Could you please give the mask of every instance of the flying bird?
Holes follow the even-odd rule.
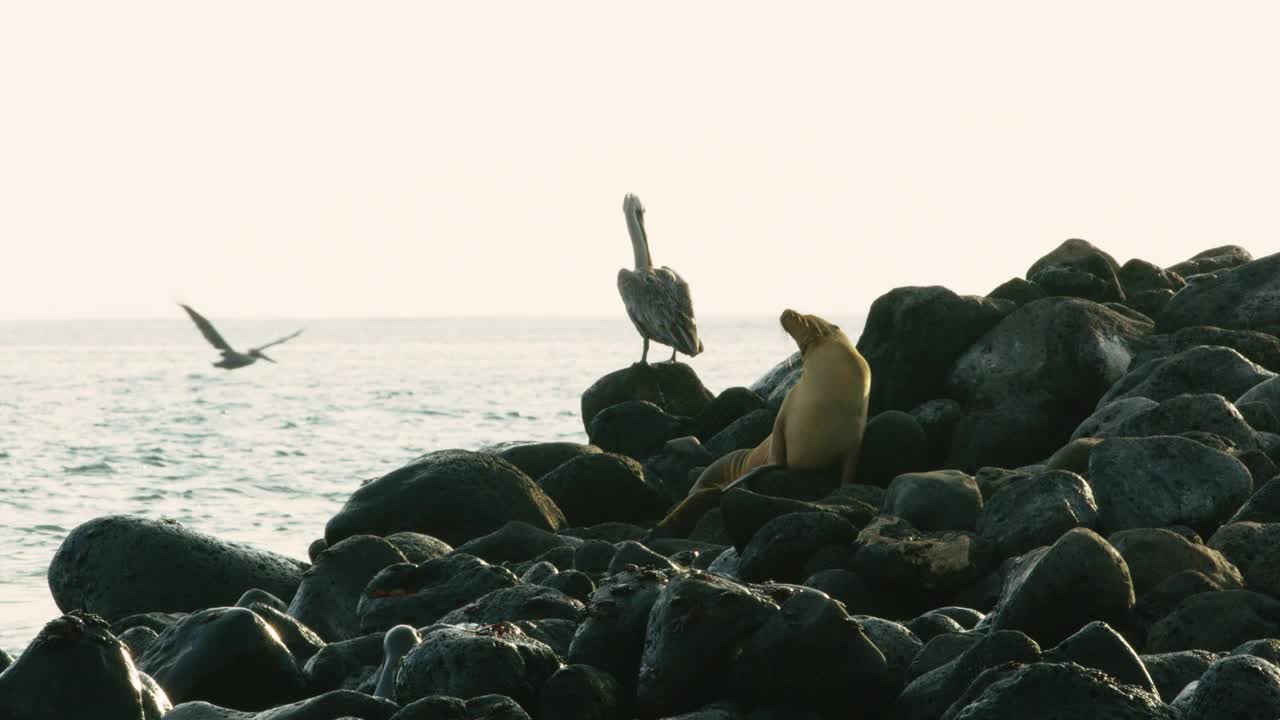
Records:
[[[626,194],[623,207],[634,255],[635,270],[620,269],[617,278],[617,285],[628,315],[644,341],[641,363],[646,364],[650,340],[673,347],[671,362],[675,362],[677,351],[692,357],[703,351],[703,344],[698,337],[691,296],[687,282],[669,267],[653,267],[643,220],[644,210],[638,197],[632,194]]]
[[[285,342],[296,337],[302,333],[301,329],[289,335],[258,347],[249,349],[247,353],[241,353],[233,349],[206,318],[190,307],[184,304],[180,304],[199,329],[206,340],[216,348],[221,351],[222,357],[220,361],[212,364],[216,367],[232,370],[250,365],[261,359],[276,363],[276,361],[266,355],[262,351],[269,347]]]

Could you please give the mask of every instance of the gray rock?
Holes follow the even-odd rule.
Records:
[[[623,710],[625,699],[618,681],[606,672],[592,666],[579,664],[563,667],[554,673],[538,692],[538,718],[579,718],[583,720],[624,720]]]
[[[997,287],[985,296],[991,299],[996,300],[1006,300],[1012,302],[1016,306],[1020,306],[1047,296],[1046,291],[1034,283],[1022,278],[1012,278]]]
[[[396,625],[405,624],[421,627],[434,622],[446,614],[494,590],[513,586],[519,581],[509,570],[489,564],[472,556],[456,553],[421,565],[397,564],[383,569],[368,584],[357,603],[357,613],[362,631],[386,630]]]
[[[1079,424],[1070,439],[1097,438],[1118,435],[1117,429],[1128,419],[1159,406],[1159,403],[1149,398],[1138,396],[1134,396],[1111,401],[1100,405],[1090,416]]]
[[[829,512],[802,512],[783,515],[770,520],[754,534],[741,553],[737,571],[737,578],[750,582],[769,580],[784,582],[799,582],[810,573],[805,573],[804,562],[825,545],[836,544],[852,545],[858,535],[858,529],[839,515]]]
[[[1247,590],[1227,590],[1219,592],[1205,592],[1192,595],[1183,600],[1172,612],[1152,625],[1148,632],[1148,651],[1157,653],[1196,649],[1212,651],[1226,651],[1252,639],[1277,636],[1280,632],[1280,602],[1263,594]]]
[[[1216,660],[1199,680],[1194,689],[1184,696],[1179,697],[1174,706],[1181,710],[1183,720],[1216,720],[1220,718],[1247,720],[1272,720],[1280,715],[1280,671],[1272,663],[1250,656],[1234,656]]]
[[[1232,524],[1238,522],[1250,522],[1267,523],[1280,522],[1280,476],[1267,482],[1257,489],[1232,517],[1228,519],[1224,525]]]
[[[940,716],[963,694],[970,684],[987,668],[1009,661],[1036,662],[1040,657],[1040,649],[1032,639],[1019,632],[998,631],[983,637],[953,660],[914,679],[897,698],[892,716],[904,720],[931,720]]]
[[[693,436],[704,443],[735,421],[751,412],[765,407],[764,399],[748,388],[740,386],[727,388],[714,398],[693,420],[691,429]]]
[[[1280,376],[1274,376],[1252,386],[1237,397],[1235,404],[1239,406],[1248,403],[1260,403],[1268,407],[1273,415],[1280,417]],[[1265,431],[1268,428],[1256,428]]]
[[[406,557],[386,539],[367,535],[356,535],[343,540],[324,550],[316,557],[314,565],[304,574],[299,588],[287,610],[289,614],[313,630],[324,640],[332,642],[350,639],[362,634],[357,616],[357,607],[360,595],[371,579],[384,568],[390,565],[406,562]]]
[[[512,464],[494,455],[460,450],[445,450],[427,454],[407,465],[362,486],[354,492],[341,509],[326,525],[325,536],[330,545],[355,534],[385,535],[406,530],[432,535],[454,546],[488,533],[513,520],[523,521],[541,529],[555,531],[564,524],[563,514],[531,479]]]
[[[125,516],[103,516],[77,526],[64,539],[52,558],[47,572],[50,591],[57,606],[65,612],[76,608],[99,615],[111,621],[140,612],[192,611],[214,606],[232,606],[247,590],[258,587],[282,599],[291,599],[300,582],[306,563],[243,544],[230,542],[186,528],[174,521]]]
[[[569,461],[546,474],[539,481],[539,485],[563,512],[569,525],[588,526],[608,522],[649,522],[661,519],[671,505],[660,488],[648,482],[643,467],[632,458],[610,453],[598,453],[582,456]]]
[[[442,624],[476,623],[485,625],[507,621],[550,619],[554,618],[576,620],[584,607],[582,603],[551,587],[521,583],[510,587],[494,590],[475,600],[444,615],[438,622]]]
[[[121,633],[118,638],[127,648],[131,656],[135,658],[140,656],[158,636],[158,632],[148,627],[140,626],[135,626]],[[12,663],[12,659],[6,655],[0,657],[0,673]]]
[[[660,593],[669,581],[666,575],[654,571],[636,570],[614,574],[600,585],[587,604],[584,618],[574,634],[567,655],[568,662],[594,666],[609,673],[620,682],[629,697],[634,691],[650,612]]]
[[[697,478],[695,471],[705,467],[715,460],[716,456],[706,449],[696,437],[688,436],[667,441],[660,450],[648,457],[643,465],[647,480],[661,486],[663,492],[670,498],[682,498],[686,496]]]
[[[376,681],[375,674],[383,660],[385,632],[375,632],[354,639],[327,644],[303,665],[303,673],[311,690],[322,692],[339,689],[356,689],[368,682]]]
[[[1254,259],[1252,255],[1242,247],[1233,245],[1226,245],[1200,252],[1189,259],[1169,267],[1168,271],[1177,273],[1184,277],[1234,268],[1247,263]]]
[[[929,612],[918,616],[905,624],[926,646],[932,639],[940,635],[962,633],[965,629],[956,621],[945,615]]]
[[[270,606],[281,612],[287,612],[288,604],[270,593],[260,589],[254,588],[245,592],[235,604],[238,607],[249,607],[255,603],[259,603]]]
[[[1170,577],[1184,570],[1193,570],[1199,572],[1222,588],[1240,589],[1244,587],[1244,580],[1239,569],[1219,552],[1202,544],[1191,542],[1181,535],[1163,528],[1139,528],[1117,532],[1108,537],[1108,541],[1119,551],[1130,569],[1135,591],[1139,595],[1145,594]]]
[[[887,671],[886,681],[891,694],[899,691],[904,687],[908,670],[915,656],[921,651],[923,644],[902,624],[873,616],[853,615],[854,619],[862,626],[863,631],[881,651],[885,658]]]
[[[713,458],[717,458],[737,449],[746,449],[755,447],[771,434],[776,418],[776,411],[770,409],[762,408],[750,412],[734,421],[715,435],[707,440],[705,447]]]
[[[1043,661],[1054,663],[1073,663],[1089,668],[1099,669],[1122,683],[1138,687],[1159,697],[1158,689],[1142,661],[1127,640],[1105,623],[1096,621],[1087,624],[1074,634],[1044,653]]]
[[[1170,702],[1190,683],[1199,679],[1217,657],[1216,654],[1201,650],[1187,650],[1174,652],[1142,655],[1140,657],[1159,692],[1159,696]]]
[[[1193,326],[1180,329],[1172,333],[1148,335],[1139,344],[1139,351],[1134,357],[1131,367],[1137,367],[1157,358],[1167,357],[1197,346],[1220,346],[1234,349],[1250,361],[1272,372],[1280,372],[1280,338],[1268,333],[1247,330],[1231,329],[1209,326]]]
[[[1116,274],[1120,273],[1121,267],[1112,256],[1083,239],[1072,238],[1066,240],[1054,249],[1034,262],[1027,270],[1025,276],[1029,279],[1045,268],[1060,265],[1067,265],[1094,257],[1102,259],[1111,271]]]
[[[1154,289],[1127,295],[1125,305],[1148,318],[1154,318],[1162,312],[1175,293],[1171,290],[1165,289]]]
[[[627,401],[603,409],[592,419],[588,432],[589,441],[606,452],[619,454],[642,460],[659,451],[666,442],[689,434],[690,418],[670,414],[654,403],[645,401]]]
[[[443,695],[466,699],[492,694],[506,695],[527,710],[533,707],[538,689],[560,668],[560,661],[550,647],[527,636],[512,623],[501,623],[473,630],[443,625],[428,630],[419,644],[404,657],[396,682],[396,700],[403,705],[431,695]]]
[[[1197,528],[1214,527],[1234,513],[1250,494],[1252,479],[1244,465],[1229,455],[1181,437],[1157,436],[1137,438],[1111,438],[1098,445],[1090,455],[1090,480],[1099,509],[1098,526],[1108,533],[1123,529],[1157,527],[1182,524]]]
[[[529,637],[545,644],[553,650],[559,658],[567,658],[573,636],[578,626],[577,619],[547,618],[549,619],[519,620],[512,623]]]
[[[1159,402],[1184,394],[1216,394],[1232,398],[1240,396],[1264,381],[1279,376],[1245,358],[1233,348],[1212,346],[1197,346],[1167,357],[1153,360],[1132,369],[1103,395],[1097,405],[1099,409],[1114,401],[1131,397],[1143,397]]]
[[[778,409],[788,392],[799,381],[803,367],[801,354],[797,351],[776,365],[750,385],[749,389],[764,399],[767,407]]]
[[[992,568],[993,557],[990,545],[972,532],[923,533],[903,520],[890,516],[880,516],[861,531],[858,538],[859,547],[854,557],[854,571],[878,591],[886,604],[906,618],[950,602],[959,590],[978,581]]]
[[[253,602],[247,608],[256,614],[274,630],[300,667],[326,645],[325,641],[311,629],[293,617],[269,605]]]
[[[981,633],[959,632],[938,634],[928,641],[912,660],[906,674],[906,680],[910,682],[921,676],[954,660],[984,637]]]
[[[1280,254],[1273,254],[1221,272],[1215,277],[1192,283],[1177,293],[1157,320],[1161,332],[1167,332],[1192,325],[1213,325],[1219,327],[1258,330],[1273,332],[1280,327],[1280,305],[1274,301],[1280,291]]]
[[[1219,436],[1241,450],[1249,450],[1269,447],[1273,441],[1249,426],[1237,409],[1222,396],[1214,394],[1179,395],[1164,401],[1157,406],[1131,415],[1105,434],[1111,437],[1147,437],[1159,435],[1185,435],[1191,432],[1206,433]]]
[[[1266,638],[1245,642],[1231,651],[1230,655],[1251,655],[1265,660],[1280,667],[1280,639],[1274,638]]]
[[[1091,720],[1102,717],[1111,720],[1182,720],[1179,713],[1163,703],[1154,694],[1129,685],[1121,685],[1105,673],[1071,664],[1033,663],[1020,668],[1008,676],[992,683],[974,700],[950,716],[948,720],[1010,720],[1017,718],[1037,717],[1043,708],[1052,708],[1054,720]]]
[[[873,614],[879,610],[879,595],[861,578],[854,572],[839,568],[831,568],[816,573],[804,581],[803,585],[822,592],[842,603],[851,614]]]
[[[1209,548],[1220,553],[1228,561],[1238,568],[1248,588],[1276,597],[1280,595],[1280,557],[1276,552],[1277,543],[1280,543],[1280,524],[1271,523],[1237,522],[1222,526],[1208,541]]]
[[[567,442],[540,442],[508,446],[496,452],[498,456],[509,462],[536,481],[549,472],[569,461],[582,456],[600,453],[601,449],[593,445]]]
[[[408,562],[417,564],[444,556],[453,550],[450,545],[434,537],[419,533],[405,531],[388,535],[384,538],[393,545],[404,555]]]
[[[608,576],[626,571],[629,565],[639,569],[674,571],[679,569],[677,565],[664,556],[650,550],[640,543],[633,541],[627,541],[618,544],[607,571]]]
[[[388,700],[371,697],[366,694],[349,690],[338,690],[315,696],[305,700],[259,712],[242,712],[200,701],[183,703],[165,715],[164,720],[347,720],[355,718],[362,720],[389,720],[397,711],[397,706]]]
[[[882,512],[903,518],[919,529],[927,531],[973,530],[983,506],[982,496],[973,477],[958,470],[937,470],[928,472],[902,474],[893,479],[886,491]]]
[[[1177,272],[1162,269],[1151,263],[1137,258],[1133,258],[1126,262],[1117,273],[1117,277],[1124,289],[1127,296],[1131,296],[1138,293],[1155,290],[1164,290],[1175,291],[1181,289],[1186,284],[1184,279]]]
[[[637,363],[603,376],[584,392],[581,399],[581,411],[584,429],[590,433],[591,424],[597,414],[607,408],[629,401],[646,401],[654,404],[671,415],[693,417],[701,413],[714,397],[701,382],[691,367],[683,363],[662,362],[650,364]]]
[[[1025,553],[1037,547],[1053,544],[1062,534],[1076,527],[1092,528],[1097,521],[1098,507],[1089,484],[1077,474],[1060,470],[1050,470],[1034,473],[994,494],[983,507],[976,524],[978,534],[993,546],[998,557],[1011,557]]]
[[[513,521],[506,524],[490,533],[470,540],[456,548],[456,552],[480,558],[490,563],[519,562],[537,557],[555,548],[566,548],[573,549],[581,545],[583,541],[570,536],[554,533],[520,521]],[[604,457],[603,454],[585,457]]]
[[[864,434],[856,470],[856,482],[884,487],[900,474],[928,469],[930,450],[929,440],[924,430],[912,415],[899,410],[889,410],[872,416],[868,421]]]
[[[963,409],[959,402],[948,398],[940,398],[925,402],[912,409],[910,413],[924,431],[929,443],[931,466],[940,466],[944,461],[950,448],[951,438],[955,427],[963,415]]]

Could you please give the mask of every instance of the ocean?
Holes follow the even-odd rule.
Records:
[[[16,656],[47,621],[59,615],[45,581],[48,564],[65,535],[78,525],[100,515],[125,514],[174,519],[197,530],[304,559],[307,548],[362,480],[383,474],[424,453],[447,448],[476,449],[512,441],[587,441],[579,413],[580,394],[600,376],[638,361],[642,342],[626,318],[557,318],[213,320],[232,346],[245,349],[305,327],[301,337],[268,351],[280,364],[261,363],[231,372],[210,366],[218,357],[179,310],[171,320],[11,321],[0,323],[0,647]],[[774,317],[699,318],[705,353],[688,361],[712,392],[750,383],[795,350]],[[855,341],[865,318],[831,315]],[[649,361],[667,360],[670,350],[654,344]]]

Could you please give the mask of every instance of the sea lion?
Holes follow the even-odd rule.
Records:
[[[717,505],[723,492],[758,468],[776,466],[805,470],[818,470],[840,466],[842,484],[853,484],[866,421],[870,387],[870,368],[848,337],[835,325],[815,315],[805,315],[787,308],[780,316],[780,324],[799,346],[803,365],[801,377],[784,399],[770,435],[754,448],[733,451],[715,461],[703,471],[685,499],[654,528],[656,536],[687,535],[702,514]]]

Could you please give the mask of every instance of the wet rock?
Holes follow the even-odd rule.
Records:
[[[1219,592],[1206,592],[1192,595],[1181,602],[1172,612],[1152,625],[1148,633],[1148,651],[1156,653],[1195,649],[1214,651],[1226,651],[1246,641],[1280,634],[1280,602],[1263,594],[1247,590],[1226,590]]]
[[[968,687],[985,669],[1006,662],[1013,661],[1029,663],[1039,661],[1040,651],[1035,642],[1022,633],[1003,631],[984,636],[955,659],[916,678],[898,696],[893,709],[893,717],[903,720],[931,720],[938,717],[960,697]]]
[[[312,692],[341,689],[356,689],[369,682],[376,682],[375,674],[383,660],[385,633],[375,632],[350,640],[331,643],[320,649],[303,667],[303,673]]]
[[[245,592],[235,604],[235,606],[248,608],[255,603],[260,603],[271,607],[281,612],[287,612],[288,604],[270,593],[260,589],[254,588]]]
[[[802,512],[783,515],[769,521],[755,533],[740,555],[737,577],[748,582],[771,580],[782,582],[799,582],[808,575],[804,571],[804,562],[825,545],[838,544],[850,545],[857,539],[858,529],[839,515],[829,512]]]
[[[600,453],[601,449],[593,445],[567,442],[540,442],[509,446],[497,452],[498,456],[514,465],[532,479],[536,481],[549,472],[569,461],[580,457]]]
[[[453,550],[450,545],[434,537],[419,533],[405,531],[388,535],[384,538],[398,549],[409,562],[416,564],[442,557]]]
[[[965,629],[953,619],[944,615],[929,612],[918,616],[905,624],[921,641],[927,644],[934,638],[940,635],[947,634],[962,633]]]
[[[1065,443],[1076,426],[1091,413],[1098,399],[1127,371],[1137,341],[1149,332],[1150,327],[1087,300],[1056,297],[1032,302],[1012,312],[957,359],[949,379],[949,396],[960,399],[967,413],[957,424],[947,465],[970,472],[984,466],[1017,467],[1043,458]]]
[[[982,497],[974,478],[958,470],[938,470],[929,472],[902,474],[894,478],[887,488],[882,513],[903,518],[917,528],[926,531],[973,530],[983,505]]]
[[[603,376],[584,392],[581,399],[581,411],[584,428],[589,434],[593,419],[604,409],[629,401],[646,401],[654,404],[671,415],[693,417],[701,413],[713,399],[713,395],[701,382],[691,367],[683,363],[636,364]]]
[[[994,494],[982,508],[976,523],[977,533],[993,546],[998,557],[1011,557],[1025,553],[1037,547],[1053,544],[1062,534],[1076,527],[1092,528],[1097,521],[1098,507],[1089,484],[1077,474],[1059,469],[1034,473]]]
[[[642,715],[665,715],[694,709],[712,699],[741,642],[779,609],[769,598],[723,578],[699,572],[692,572],[673,580],[662,590],[649,615],[637,686],[637,708]]]
[[[584,720],[622,720],[623,715],[621,691],[617,680],[607,673],[595,667],[580,664],[566,666],[555,672],[545,683],[538,694],[538,718],[572,718]]]
[[[776,704],[799,710],[808,709],[828,716],[856,707],[868,714],[887,697],[887,667],[884,655],[867,636],[858,622],[849,617],[843,606],[821,593],[805,589],[781,603],[780,609],[746,640],[734,664],[730,682],[733,696],[742,699],[747,705]]]
[[[480,558],[490,563],[519,562],[531,559],[556,548],[576,548],[583,542],[576,538],[547,531],[524,522],[514,521],[505,524],[493,532],[473,539],[459,546],[456,552]],[[604,457],[600,455],[586,457]]]
[[[354,534],[386,535],[405,530],[429,534],[455,546],[493,531],[513,520],[523,521],[541,529],[555,531],[564,524],[563,514],[531,479],[512,464],[494,455],[458,450],[445,450],[430,453],[357,489],[326,526],[325,537],[331,545]]]
[[[717,458],[701,444],[696,437],[690,436],[672,439],[666,442],[660,450],[647,458],[643,467],[647,478],[659,486],[667,497],[674,499],[685,497],[696,481],[699,471]]]
[[[1117,273],[1117,277],[1124,289],[1127,296],[1132,296],[1138,293],[1155,290],[1164,290],[1175,291],[1181,289],[1186,284],[1184,279],[1175,271],[1166,270],[1146,261],[1137,258],[1133,258],[1126,262]]]
[[[385,568],[370,581],[358,600],[357,611],[361,629],[366,632],[388,629],[396,625],[405,624],[421,627],[434,622],[449,612],[498,589],[514,586],[519,581],[509,570],[489,564],[472,556],[457,553],[419,565],[399,564]]]
[[[963,409],[958,402],[949,398],[941,398],[928,401],[912,409],[910,413],[924,431],[930,446],[929,466],[940,466],[944,461],[950,448],[951,439],[955,426],[963,415]]]
[[[1273,301],[1280,289],[1280,254],[1273,254],[1221,272],[1214,277],[1192,283],[1177,293],[1157,320],[1159,329],[1164,332],[1195,325],[1211,325],[1219,327],[1258,330],[1274,333],[1280,329],[1280,307]]]
[[[1044,645],[1052,645],[1062,641],[1088,622],[1098,620],[1123,628],[1129,627],[1136,600],[1128,566],[1118,551],[1090,529],[1076,528],[1064,534],[1049,548],[1035,551],[1007,578],[1000,602],[992,618],[992,630],[1020,630]],[[1089,587],[1089,593],[1077,592],[1080,587]]]
[[[1217,551],[1243,574],[1244,583],[1249,588],[1275,597],[1280,596],[1280,558],[1275,551],[1280,538],[1280,524],[1247,522],[1238,522],[1222,526],[1210,539],[1208,545],[1213,551]]]
[[[1107,539],[1124,558],[1130,570],[1135,590],[1138,595],[1143,595],[1176,573],[1186,570],[1193,570],[1201,573],[1222,588],[1243,588],[1244,584],[1240,571],[1217,550],[1191,542],[1175,532],[1160,528],[1139,528],[1115,533]]]
[[[1159,696],[1157,688],[1142,661],[1127,640],[1105,623],[1095,621],[1086,625],[1045,653],[1042,660],[1053,663],[1075,663],[1084,667],[1101,670],[1121,683],[1132,685]]]
[[[62,611],[80,609],[113,620],[135,613],[157,611],[190,611],[215,606],[233,605],[247,589],[260,588],[283,599],[292,598],[307,564],[274,553],[191,530],[174,521],[116,515],[100,517],[77,526],[63,540],[48,566],[48,582],[54,601]]]
[[[548,646],[530,638],[509,622],[472,630],[459,627],[438,626],[424,633],[423,641],[406,655],[397,674],[396,699],[403,705],[431,695],[443,695],[466,699],[492,694],[506,695],[527,710],[533,707],[537,691],[560,667],[559,659]]]
[[[660,593],[669,581],[666,575],[654,571],[634,570],[615,574],[603,582],[593,595],[586,607],[585,616],[574,635],[567,656],[569,663],[590,665],[602,669],[619,681],[626,697],[633,696],[650,612]]]
[[[1185,261],[1169,266],[1168,271],[1177,273],[1184,277],[1223,270],[1228,270],[1245,264],[1253,260],[1252,256],[1248,251],[1241,247],[1233,245],[1227,245],[1210,249],[1197,254]]]
[[[1017,307],[1048,296],[1046,292],[1036,284],[1022,278],[1012,278],[988,293],[986,297],[995,300],[1007,300],[1013,302]]]
[[[306,682],[292,655],[271,627],[255,613],[243,608],[224,607],[204,610],[194,613],[163,632],[138,660],[138,667],[153,677],[175,703],[199,700],[240,710],[260,710],[296,701],[305,697]]]
[[[362,634],[357,616],[357,605],[361,593],[372,578],[386,566],[406,562],[405,556],[387,540],[369,535],[356,535],[338,542],[318,555],[313,566],[307,570],[288,610],[289,614],[313,630],[322,638],[330,642],[351,639]]]
[[[953,605],[932,610],[930,614],[942,615],[956,621],[960,626],[966,630],[971,630],[980,622],[985,618],[984,613],[970,607],[958,606]]]
[[[141,720],[156,720],[172,706],[167,695],[139,672],[124,644],[111,633],[108,624],[101,618],[92,614],[73,611],[46,624],[19,657],[0,672],[0,715],[7,720]]]
[[[300,667],[325,645],[325,641],[311,629],[294,618],[271,606],[256,602],[250,604],[247,608],[256,614],[273,629]]]
[[[444,624],[457,624],[468,623],[491,624],[506,621],[549,619],[555,618],[575,620],[584,607],[582,603],[553,588],[537,585],[521,584],[495,590],[443,616],[438,622]]]
[[[929,439],[924,430],[913,416],[905,412],[889,409],[870,418],[865,429],[856,472],[856,482],[884,487],[894,478],[903,473],[927,470],[930,453]]]
[[[1132,369],[1113,386],[1099,401],[1097,407],[1102,407],[1113,401],[1131,397],[1143,397],[1159,402],[1184,394],[1216,394],[1232,398],[1240,396],[1264,381],[1277,376],[1272,372],[1255,364],[1230,347],[1200,346],[1191,348],[1167,357],[1153,360]]]
[[[906,411],[925,401],[946,395],[946,376],[955,358],[1008,313],[1012,304],[977,296],[959,296],[944,286],[896,288],[876,299],[871,305],[864,329],[857,343],[857,348],[871,368],[871,386],[869,414],[874,416],[886,410]]]
[[[706,448],[711,455],[716,458],[738,449],[754,448],[771,434],[776,418],[776,411],[762,408],[752,411],[737,419],[706,442]]]
[[[854,572],[840,568],[824,569],[812,575],[801,584],[805,586],[822,592],[842,603],[851,614],[873,614],[877,611],[879,603],[873,589]]]
[[[989,685],[974,701],[948,715],[951,720],[967,720],[1035,717],[1042,708],[1053,708],[1053,718],[1063,720],[1092,720],[1097,717],[1112,720],[1181,720],[1179,713],[1163,703],[1154,694],[1130,685],[1121,685],[1104,673],[1073,664],[1047,663],[1032,663]]]
[[[340,720],[357,717],[363,720],[388,720],[399,710],[395,704],[387,700],[370,697],[366,694],[348,690],[337,690],[298,702],[257,713],[246,713],[200,701],[183,703],[164,716],[165,720]]]
[[[1099,508],[1098,525],[1108,533],[1123,529],[1157,527],[1180,524],[1198,528],[1213,528],[1235,512],[1250,494],[1252,479],[1247,469],[1236,458],[1185,438],[1165,436],[1134,438],[1109,438],[1094,449],[1090,457],[1090,482]]]
[[[905,686],[908,669],[913,660],[923,647],[921,641],[902,624],[873,616],[853,615],[854,619],[862,626],[863,631],[882,653],[885,657],[887,670],[886,683],[891,696]]]
[[[695,417],[691,426],[691,434],[704,443],[738,419],[754,411],[765,408],[765,401],[753,391],[745,387],[730,387],[720,393]]]
[[[1063,265],[1069,265],[1096,257],[1102,260],[1113,274],[1119,274],[1121,267],[1112,256],[1083,239],[1074,238],[1066,240],[1054,249],[1034,262],[1028,269],[1025,276],[1029,279],[1045,268]]]
[[[568,523],[575,526],[588,526],[608,522],[649,522],[661,519],[671,505],[661,490],[647,481],[643,467],[631,458],[610,453],[600,453],[580,457],[566,463],[545,475],[538,483],[563,511]]]
[[[687,417],[669,414],[653,403],[644,401],[627,401],[601,410],[592,420],[588,433],[591,442],[607,452],[643,459],[659,451],[668,440],[688,435],[689,421]]]
[[[1200,650],[1189,650],[1167,653],[1150,654],[1140,656],[1161,697],[1170,702],[1189,683],[1199,679],[1217,657],[1214,653]]]
[[[901,519],[890,516],[880,516],[860,532],[858,540],[860,546],[854,557],[854,571],[879,591],[886,605],[905,618],[949,602],[958,590],[979,580],[992,568],[992,548],[974,533],[962,532],[923,533]]]
[[[1180,697],[1175,706],[1182,711],[1183,720],[1216,720],[1220,718],[1268,720],[1280,716],[1280,669],[1271,663],[1251,656],[1233,656],[1216,660],[1199,680],[1198,684],[1187,695]]]

